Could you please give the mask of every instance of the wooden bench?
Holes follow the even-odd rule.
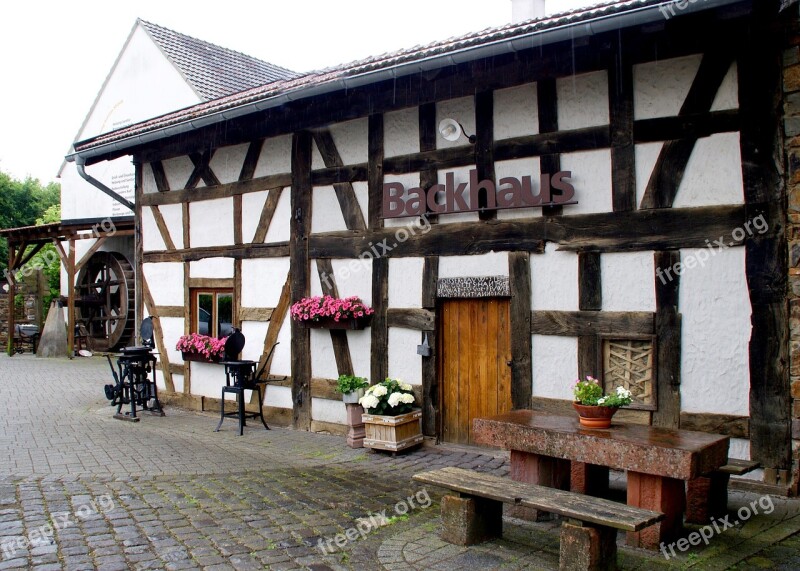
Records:
[[[727,512],[728,488],[731,475],[741,476],[754,470],[760,466],[759,462],[730,458],[726,464],[715,470],[687,482],[687,499],[686,522],[696,524],[707,524],[714,518],[724,517]]]
[[[529,484],[491,475],[453,467],[447,467],[414,475],[414,481],[446,488],[457,494],[444,496],[441,503],[441,514],[443,526],[442,537],[445,541],[460,545],[470,545],[502,536],[502,504],[506,503],[549,512],[567,518],[562,525],[560,541],[560,570],[603,570],[616,568],[616,530],[639,531],[661,520],[664,514],[594,497],[548,487]]]

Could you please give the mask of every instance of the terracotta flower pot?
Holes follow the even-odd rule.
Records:
[[[580,425],[585,428],[596,429],[606,429],[610,427],[612,418],[620,407],[614,407],[587,405],[583,405],[573,401],[573,406],[578,413]]]

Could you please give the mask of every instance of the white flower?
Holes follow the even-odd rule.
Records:
[[[602,397],[598,399],[597,404],[600,405],[604,404],[606,400],[606,397]]]
[[[410,391],[412,390],[412,386],[410,384],[402,382],[399,382],[399,385],[402,390],[406,391]]]
[[[379,399],[372,395],[366,395],[359,400],[359,404],[366,409],[376,408],[379,404]]]
[[[415,399],[413,394],[409,394],[405,393],[400,396],[400,402],[407,404],[409,404],[413,403]]]
[[[378,397],[385,396],[388,392],[386,387],[382,385],[374,385],[372,393],[373,394]]]
[[[391,407],[395,407],[401,402],[401,398],[403,394],[398,392],[395,392],[390,395],[388,399],[388,403]]]
[[[621,386],[618,386],[616,390],[618,396],[624,398],[629,398],[632,396],[631,395],[630,391]]]

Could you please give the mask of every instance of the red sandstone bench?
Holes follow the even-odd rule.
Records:
[[[687,523],[700,524],[708,524],[712,518],[721,518],[727,513],[728,487],[731,475],[740,476],[749,473],[760,466],[759,462],[729,458],[726,464],[715,470],[687,482],[687,502],[686,519]]]
[[[562,525],[560,541],[560,568],[574,570],[615,569],[617,550],[616,542],[617,530],[636,532],[663,520],[664,514],[603,499],[549,487],[523,483],[491,475],[453,467],[448,467],[414,475],[416,481],[449,489],[456,493],[442,497],[441,514],[443,526],[442,539],[458,545],[470,545],[502,536],[502,503],[550,512],[566,518]]]

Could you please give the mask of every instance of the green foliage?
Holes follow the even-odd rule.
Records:
[[[369,386],[367,379],[350,375],[340,375],[337,381],[337,385],[335,389],[337,393],[345,394],[350,393]]]
[[[630,392],[623,387],[617,387],[615,391],[604,397],[603,390],[598,380],[590,376],[586,376],[586,379],[577,381],[573,390],[575,401],[582,405],[616,407],[626,406],[632,402],[632,396]]]
[[[60,215],[57,219],[52,219],[55,213],[50,207],[58,207],[60,200],[60,184],[52,183],[43,186],[37,179],[27,178],[23,181],[15,179],[0,170],[0,229],[34,225],[41,218],[44,223],[60,220]],[[5,239],[0,239],[0,272],[8,267],[8,247]]]
[[[387,378],[380,383],[371,386],[367,388],[365,396],[358,401],[364,408],[368,414],[372,414],[394,416],[411,412],[414,399],[413,391],[411,385],[396,379]]]

